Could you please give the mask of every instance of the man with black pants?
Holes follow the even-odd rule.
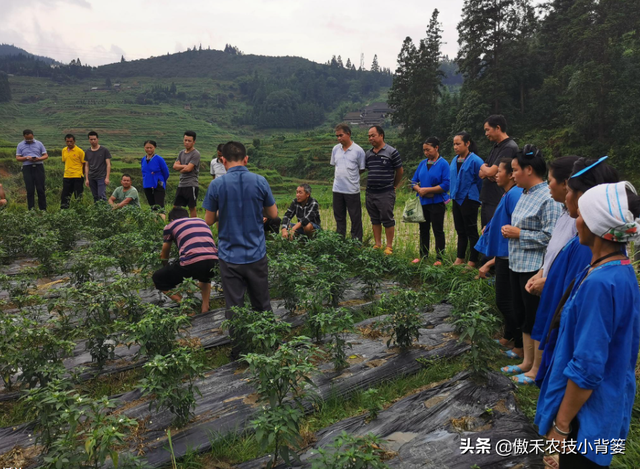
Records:
[[[201,312],[208,312],[210,304],[210,299],[212,272],[218,260],[217,249],[209,227],[201,218],[189,218],[188,213],[184,208],[175,208],[168,213],[169,223],[164,229],[163,238],[164,242],[161,252],[161,257],[164,267],[154,272],[152,277],[155,287],[167,294],[181,283],[185,278],[192,278],[198,280],[202,296]],[[169,264],[169,257],[173,241],[177,245],[179,253],[179,262]],[[170,296],[175,302],[181,302],[181,297],[178,293]]]
[[[85,152],[77,146],[75,136],[71,134],[66,134],[65,139],[66,146],[62,151],[62,161],[65,165],[63,177],[63,185],[61,199],[61,209],[65,209],[69,208],[69,204],[72,194],[77,199],[81,199],[83,194],[84,186],[84,177],[83,172],[85,161]]]
[[[173,166],[174,170],[179,171],[179,184],[176,193],[174,204],[174,208],[188,206],[191,218],[197,218],[196,204],[199,191],[199,181],[198,183],[200,160],[201,157],[199,151],[194,148],[196,137],[195,131],[186,131],[183,138],[183,142],[185,149],[181,151]]]
[[[494,143],[493,147],[487,158],[479,171],[479,176],[483,181],[480,195],[481,207],[481,226],[484,228],[492,218],[504,192],[497,184],[495,180],[500,160],[504,158],[514,158],[519,149],[515,141],[508,136],[507,131],[507,123],[505,117],[501,115],[491,115],[484,121],[484,128],[485,134],[490,141]]]
[[[208,226],[218,222],[218,253],[222,286],[227,310],[225,315],[228,320],[233,317],[232,307],[244,307],[244,296],[247,292],[254,311],[271,311],[268,281],[268,273],[265,236],[263,225],[263,215],[274,220],[278,215],[276,205],[268,183],[264,177],[249,172],[247,168],[248,158],[244,144],[231,141],[223,147],[221,160],[228,172],[224,177],[214,179],[209,185],[203,204],[206,211],[205,220]],[[237,343],[232,352],[234,359],[239,351]]]
[[[335,129],[335,134],[339,143],[333,147],[330,164],[335,167],[335,174],[333,188],[333,209],[337,233],[344,237],[346,233],[346,216],[348,211],[351,222],[351,237],[362,242],[363,236],[361,199],[360,194],[360,176],[365,170],[365,151],[351,139],[351,128],[345,124],[339,124]]]
[[[24,129],[23,134],[24,140],[18,144],[16,154],[16,160],[22,163],[22,167],[23,177],[27,193],[27,201],[29,211],[35,207],[35,194],[37,191],[38,199],[38,206],[40,210],[46,210],[45,175],[44,167],[43,163],[48,157],[47,151],[42,143],[34,139],[33,131],[29,129]]]
[[[110,182],[111,162],[112,156],[107,148],[99,144],[99,137],[96,131],[89,131],[88,136],[90,147],[85,154],[85,185],[90,188],[95,202],[107,200],[106,189]]]

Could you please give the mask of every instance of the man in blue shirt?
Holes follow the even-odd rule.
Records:
[[[33,209],[35,205],[35,191],[38,195],[38,206],[40,210],[46,210],[45,175],[44,167],[43,163],[48,157],[47,151],[42,143],[34,139],[33,131],[29,129],[24,129],[23,134],[24,140],[17,146],[16,155],[16,160],[22,163],[22,167],[23,177],[27,193],[27,201],[29,210]]]
[[[277,208],[268,183],[264,177],[249,172],[247,168],[248,158],[244,144],[232,141],[223,146],[221,161],[227,170],[227,174],[223,177],[214,179],[210,184],[204,199],[203,206],[206,211],[205,220],[208,226],[218,222],[218,253],[222,285],[227,310],[226,315],[227,319],[231,319],[233,315],[231,308],[244,306],[244,294],[248,293],[253,309],[257,311],[271,311],[267,274],[268,275],[263,216],[273,219],[277,217]]]

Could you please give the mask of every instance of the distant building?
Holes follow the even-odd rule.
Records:
[[[99,87],[91,87],[91,91],[98,91],[99,89]]]
[[[391,109],[386,102],[375,102],[358,111],[345,114],[343,121],[349,125],[354,126],[367,126],[382,125],[387,116],[395,110]]]
[[[183,109],[186,110],[191,110],[191,104],[187,103],[188,104],[184,104]]]

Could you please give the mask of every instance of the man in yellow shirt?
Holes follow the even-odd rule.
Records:
[[[62,161],[65,165],[63,180],[63,186],[61,200],[61,209],[69,208],[69,204],[72,194],[75,195],[76,199],[82,198],[84,186],[84,178],[83,171],[85,160],[85,154],[83,150],[75,145],[75,136],[68,133],[65,137],[66,146],[62,151]]]

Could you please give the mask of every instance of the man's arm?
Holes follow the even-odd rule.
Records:
[[[179,161],[177,158],[173,165],[173,169],[179,171],[186,166],[179,163]]]
[[[190,163],[186,165],[180,165],[183,167],[180,169],[180,173],[188,173],[193,171],[195,167],[196,166],[192,163]]]
[[[172,243],[170,242],[164,242],[162,248],[160,255],[161,260],[163,264],[163,265],[167,265],[169,259],[171,248]]]
[[[403,167],[400,167],[395,170],[394,187],[396,190],[400,184],[401,180],[403,176]]]
[[[211,226],[214,224],[218,221],[217,212],[209,211],[211,210],[206,210],[205,215],[205,221],[207,225]]]
[[[114,209],[119,209],[127,205],[132,202],[133,198],[129,197],[126,197],[121,203],[114,205]]]
[[[2,184],[0,184],[0,206],[3,206],[7,204],[7,200],[5,192],[3,188]]]
[[[267,217],[272,219],[277,218],[278,214],[278,212],[276,204],[273,204],[272,206],[264,208],[264,213]]]
[[[22,154],[16,154],[16,160],[20,162],[24,162],[25,161],[30,160],[30,157],[26,157],[21,155]]]
[[[36,159],[36,161],[44,161],[48,159],[48,153],[43,153],[41,156]]]
[[[116,199],[114,195],[112,195],[108,200],[108,202],[113,208],[114,209],[118,208],[115,202]]]
[[[488,164],[484,163],[480,168],[479,173],[479,177],[482,179],[495,177],[499,169],[497,165],[489,166]]]
[[[89,176],[89,164],[88,160],[85,160],[84,167],[85,180],[85,184],[88,188],[90,186],[89,181],[88,174]]]
[[[105,185],[109,185],[110,180],[111,164],[111,159],[109,158],[107,159],[106,160],[106,172]]]

